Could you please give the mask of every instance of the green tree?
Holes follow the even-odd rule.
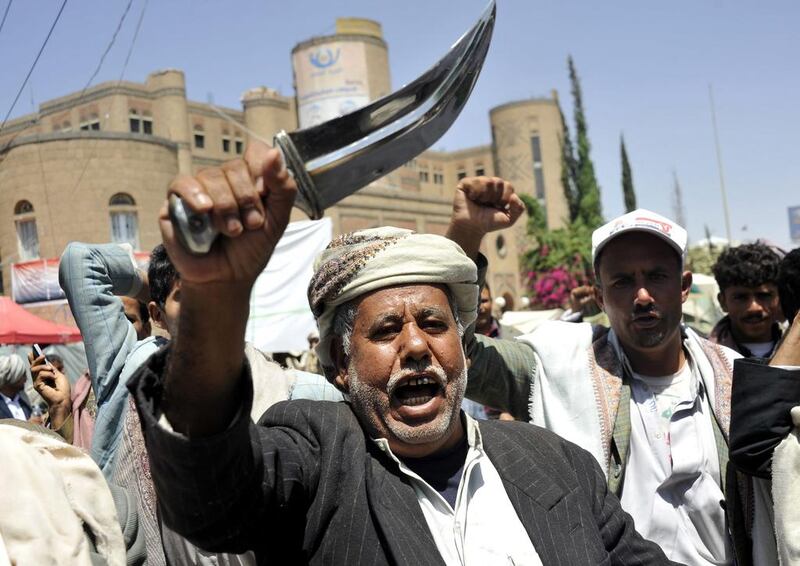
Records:
[[[600,194],[600,188],[596,179],[593,163],[590,156],[591,147],[588,136],[588,128],[585,116],[580,82],[575,67],[573,59],[569,55],[568,65],[574,104],[574,114],[576,133],[577,157],[577,173],[576,182],[578,206],[577,220],[589,227],[595,228],[600,226],[603,222]]]
[[[568,124],[559,103],[559,109],[562,125],[562,135],[558,137],[561,145],[561,179],[565,197],[568,205],[569,215],[569,222],[571,223],[577,220],[579,212],[579,201],[578,192],[576,184],[577,178],[577,161],[575,157],[573,144],[571,138]]]
[[[637,208],[631,169],[629,162],[623,135],[621,135],[620,139],[622,170],[622,186],[624,198],[624,203],[626,212],[631,212]]]

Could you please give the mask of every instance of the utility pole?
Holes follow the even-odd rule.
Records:
[[[712,124],[713,128],[720,183],[720,187],[722,199],[724,218],[726,230],[726,236],[729,247],[731,244],[731,236],[729,212],[728,206],[727,195],[725,186],[723,168],[721,152],[718,134],[712,85],[709,83],[709,94],[711,110]]]

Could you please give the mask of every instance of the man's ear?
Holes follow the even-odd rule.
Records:
[[[691,271],[684,271],[681,278],[681,302],[685,303],[691,291],[692,283],[693,280]]]
[[[717,294],[717,299],[720,306],[723,311],[723,312],[727,313],[728,311],[727,307],[725,294],[721,291]]]
[[[593,286],[594,298],[597,304],[601,310],[605,311],[603,297],[602,293],[602,289],[596,282]]]
[[[348,371],[349,359],[344,351],[342,339],[337,336],[331,340],[330,347],[330,356],[333,361],[335,369],[334,384],[338,389],[344,393],[349,393],[349,380]]]
[[[167,328],[164,314],[162,310],[159,306],[155,301],[150,301],[147,306],[151,321],[155,324],[155,326],[167,332]]]

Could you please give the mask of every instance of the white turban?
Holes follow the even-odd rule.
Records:
[[[332,375],[333,365],[330,353],[334,316],[337,307],[369,292],[394,285],[441,284],[448,286],[458,308],[457,316],[465,327],[476,319],[478,301],[477,266],[456,243],[444,237],[430,234],[418,234],[409,230],[391,227],[383,227],[350,233],[335,238],[315,261],[315,272],[308,289],[309,303],[319,326],[320,338],[317,352],[323,367],[328,375]]]
[[[21,357],[15,354],[4,356],[0,356],[0,386],[12,385],[20,382],[26,375],[26,364]]]

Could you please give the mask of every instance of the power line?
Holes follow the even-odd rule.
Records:
[[[78,98],[78,103],[79,103],[86,91],[98,74],[103,64],[106,57],[112,48],[127,16],[130,10],[133,0],[129,0],[115,30],[110,41],[102,55],[95,70],[87,82]]]
[[[133,37],[126,56],[123,66],[116,84],[118,87],[124,76],[134,48],[148,4],[149,0],[145,0],[136,25]],[[94,156],[96,150],[97,140],[95,140],[90,154],[70,194],[74,194],[80,185],[90,163]],[[122,22],[130,7],[130,1],[114,36],[115,39]],[[106,53],[109,52],[107,48]]]
[[[63,1],[57,15],[52,24],[44,41],[19,90],[0,127],[0,131],[1,133],[6,123],[21,95],[27,83],[55,28],[59,20],[68,1],[69,0],[63,0]]]
[[[1,33],[6,20],[8,14],[12,3],[13,3],[13,0],[9,0],[3,15],[2,21],[0,21],[0,31]]]

